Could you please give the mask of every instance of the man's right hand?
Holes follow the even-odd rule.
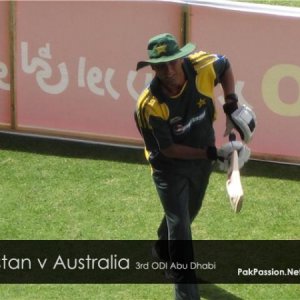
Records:
[[[233,151],[236,150],[238,154],[239,169],[241,169],[244,165],[249,159],[250,158],[251,150],[246,145],[239,141],[233,141],[225,144],[219,149],[217,150],[218,160],[220,170],[227,171],[230,165],[230,161]]]

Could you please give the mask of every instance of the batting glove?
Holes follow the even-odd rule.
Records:
[[[217,151],[219,167],[221,171],[228,171],[230,165],[230,161],[233,151],[236,150],[238,154],[238,160],[239,168],[240,170],[249,159],[250,158],[251,150],[245,145],[242,142],[238,141],[233,141],[225,144]]]
[[[232,130],[234,127],[238,131],[242,139],[245,143],[249,143],[251,141],[256,125],[256,115],[252,109],[245,105],[238,107],[238,99],[236,94],[231,94],[226,96],[226,100],[230,100],[223,105],[223,109],[226,115],[226,128],[224,136],[227,136]]]

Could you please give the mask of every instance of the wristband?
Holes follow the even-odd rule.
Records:
[[[237,94],[233,93],[226,95],[225,98],[225,103],[227,99],[228,102],[238,102],[238,98]]]
[[[226,100],[230,99],[229,101],[231,102],[227,102],[223,105],[223,109],[225,114],[230,116],[234,111],[238,109],[238,101],[236,98],[235,100],[232,98],[227,98],[228,96],[225,98]],[[232,95],[234,94],[229,94]]]

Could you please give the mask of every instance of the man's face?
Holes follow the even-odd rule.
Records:
[[[183,74],[182,63],[182,59],[179,59],[168,62],[159,64],[153,64],[151,68],[155,71],[156,75],[161,81],[164,85],[169,86],[177,85],[181,83],[182,78]]]

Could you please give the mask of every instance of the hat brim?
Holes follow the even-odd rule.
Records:
[[[137,64],[136,70],[138,70],[149,65],[152,65],[164,63],[172,61],[186,56],[194,51],[196,47],[194,44],[190,43],[188,43],[179,50],[176,54],[169,56],[163,56],[158,58],[148,59],[150,60],[139,61]]]

